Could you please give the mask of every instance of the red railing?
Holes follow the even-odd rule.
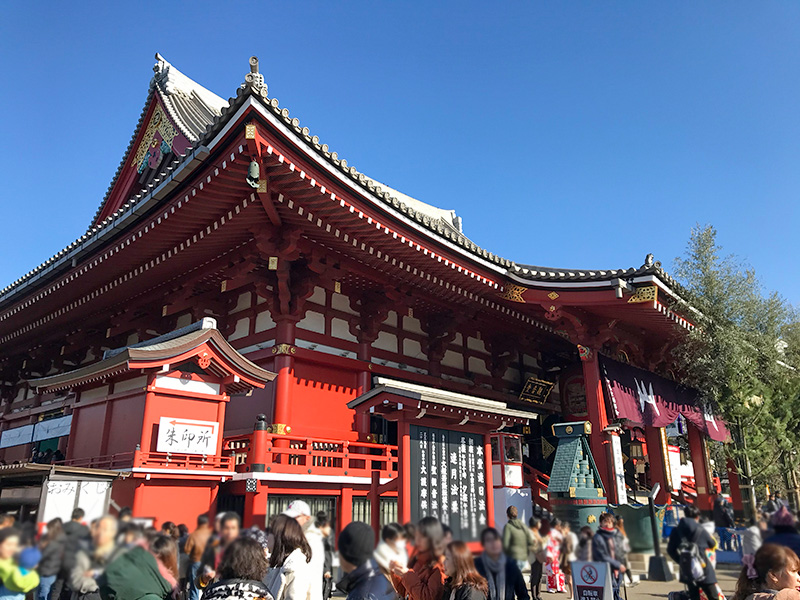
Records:
[[[547,491],[549,484],[550,476],[526,464],[523,465],[524,478],[526,482],[531,488],[533,501],[540,506],[548,510],[552,509]]]
[[[265,434],[265,449],[263,458],[253,456],[252,434],[224,439],[225,451],[235,463],[237,471],[248,472],[251,464],[263,464],[266,472],[291,474],[352,476],[371,477],[373,472],[378,471],[381,478],[392,478],[397,476],[398,450],[396,446],[362,442],[272,434]]]
[[[234,471],[234,458],[230,456],[198,455],[179,454],[158,452],[145,452],[137,450],[135,451],[102,456],[72,459],[59,463],[68,466],[108,469],[147,468],[158,469],[179,469],[229,471]]]

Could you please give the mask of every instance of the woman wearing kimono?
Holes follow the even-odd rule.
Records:
[[[565,592],[565,576],[560,567],[560,560],[563,538],[557,527],[557,521],[553,526],[545,519],[542,524],[541,534],[546,544],[546,554],[547,560],[545,564],[545,570],[547,582],[547,591],[551,593],[561,592]]]

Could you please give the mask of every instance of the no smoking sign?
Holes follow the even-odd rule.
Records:
[[[593,584],[597,581],[598,577],[598,573],[596,569],[591,565],[585,565],[581,570],[581,576],[584,581],[588,584]]]

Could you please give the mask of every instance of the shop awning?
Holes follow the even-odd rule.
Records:
[[[606,390],[615,418],[628,420],[635,424],[664,427],[672,423],[681,415],[689,422],[713,440],[724,442],[730,440],[730,434],[724,422],[718,417],[704,409],[695,390],[681,386],[676,383],[647,371],[600,356],[600,363],[605,382]]]

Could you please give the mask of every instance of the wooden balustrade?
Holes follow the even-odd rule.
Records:
[[[158,452],[145,452],[137,450],[135,451],[102,456],[72,459],[59,463],[68,466],[106,469],[115,470],[123,470],[132,468],[175,469],[234,471],[234,460],[233,456],[197,455],[181,454]]]
[[[252,457],[252,435],[238,436],[224,439],[224,451],[235,461],[236,471],[247,472],[250,464],[264,464],[266,472],[317,475],[331,475],[369,477],[377,470],[382,478],[392,478],[397,476],[398,451],[396,446],[363,442],[273,434],[265,434],[265,457]]]

